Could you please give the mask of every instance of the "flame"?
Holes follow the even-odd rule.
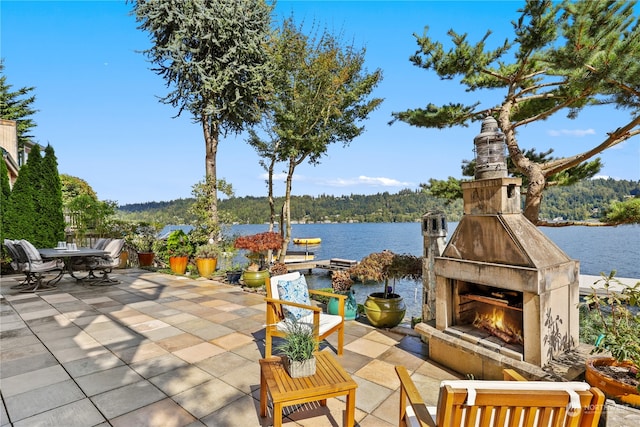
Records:
[[[483,326],[488,324],[491,327],[513,338],[513,340],[523,344],[523,339],[521,330],[506,320],[504,310],[493,308],[492,313],[480,313],[476,312],[475,320],[473,322],[473,327],[483,328]],[[500,338],[503,338],[499,335],[496,335]]]

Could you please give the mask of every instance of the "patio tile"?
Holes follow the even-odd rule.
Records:
[[[227,405],[202,418],[202,421],[208,426],[219,426],[224,425],[233,426],[268,426],[270,419],[268,417],[261,420],[259,416],[259,403],[250,396],[243,396]]]
[[[82,376],[110,369],[125,364],[122,360],[110,353],[103,353],[94,356],[76,360],[69,362],[63,364],[64,368],[74,377]]]
[[[150,378],[180,367],[188,366],[187,362],[172,354],[167,354],[162,356],[149,359],[134,363],[129,366],[145,378]]]
[[[181,358],[189,363],[195,363],[205,359],[216,355],[224,352],[225,350],[217,346],[207,342],[202,343],[173,352],[173,354]]]
[[[114,368],[79,377],[76,377],[76,381],[87,396],[92,396],[130,384],[138,382],[144,379],[128,366],[119,366]]]
[[[42,387],[61,382],[70,379],[66,371],[59,364],[48,367],[27,372],[7,378],[3,378],[2,383],[2,393],[5,398],[23,393]]]
[[[119,416],[161,400],[167,396],[147,381],[140,381],[91,397],[91,399],[99,410],[109,419],[115,418]]]
[[[85,396],[72,379],[64,381],[35,389],[16,395],[5,398],[6,410],[13,421],[18,421],[49,410],[84,398]]]
[[[197,421],[197,419],[182,408],[171,399],[164,399],[110,420],[111,426],[116,427],[144,426],[149,427],[181,427]]]
[[[379,405],[393,393],[393,391],[385,387],[355,376],[353,378],[358,385],[356,392],[356,407],[368,413],[370,413],[376,409]]]
[[[152,342],[142,343],[142,344],[115,351],[113,352],[122,360],[128,364],[160,356],[169,352]]]
[[[171,352],[195,345],[204,342],[204,340],[191,334],[185,333],[183,333],[165,338],[160,340],[156,341],[156,344],[168,351]]]
[[[0,379],[14,376],[40,369],[58,365],[58,361],[49,352],[36,354],[11,360],[2,361],[0,364]]]
[[[210,342],[226,350],[228,350],[240,347],[254,341],[252,338],[246,335],[235,332],[228,335],[223,336],[212,340]]]
[[[243,392],[217,379],[214,379],[203,384],[197,386],[173,396],[174,400],[181,406],[198,418],[202,418],[244,396]]]
[[[97,426],[101,423],[106,421],[89,399],[84,399],[75,401],[70,403],[33,416],[14,423],[14,427],[49,426],[54,427],[58,426],[73,427]]]
[[[204,383],[213,379],[212,375],[197,367],[192,365],[181,367],[157,376],[151,378],[148,380],[170,397],[172,396],[185,391],[193,387]]]
[[[253,365],[257,365],[256,363],[232,352],[226,352],[203,360],[196,363],[197,366],[215,377],[219,377],[239,368],[249,369]]]
[[[369,363],[355,373],[355,375],[393,390],[397,389],[401,385],[395,371],[395,366],[386,362],[375,359]]]
[[[389,345],[377,342],[362,338],[359,338],[345,346],[344,348],[348,350],[368,356],[373,358],[377,357],[389,349]]]

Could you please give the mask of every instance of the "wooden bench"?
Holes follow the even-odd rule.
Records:
[[[598,389],[582,382],[563,382],[527,381],[515,371],[503,372],[505,378],[517,381],[443,381],[441,384],[437,407],[427,407],[405,367],[396,365],[396,371],[401,383],[400,394],[399,425],[413,426],[448,427],[472,426],[483,427],[549,426],[596,427],[602,412],[605,399],[604,394]]]

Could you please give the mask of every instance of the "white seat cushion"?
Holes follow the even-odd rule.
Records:
[[[334,327],[342,323],[342,317],[338,315],[334,315],[323,313],[321,313],[319,320],[319,335],[322,335],[329,330]],[[309,327],[313,327],[313,314],[309,314],[301,318],[296,322],[299,324],[305,324],[309,326]],[[288,325],[290,321],[286,319],[277,324],[277,330],[284,332],[288,331]]]

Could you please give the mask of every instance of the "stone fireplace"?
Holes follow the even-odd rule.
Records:
[[[506,177],[506,163],[500,155],[502,136],[494,119],[490,117],[484,120],[481,133],[475,140],[478,166],[475,180],[463,183],[464,215],[441,254],[434,257],[433,270],[435,277],[435,325],[419,324],[416,329],[429,340],[429,349],[431,358],[459,372],[473,374],[476,378],[495,379],[500,378],[502,368],[519,364],[529,364],[539,367],[545,366],[555,357],[574,348],[578,343],[579,262],[571,259],[522,214],[520,193],[521,179]]]

